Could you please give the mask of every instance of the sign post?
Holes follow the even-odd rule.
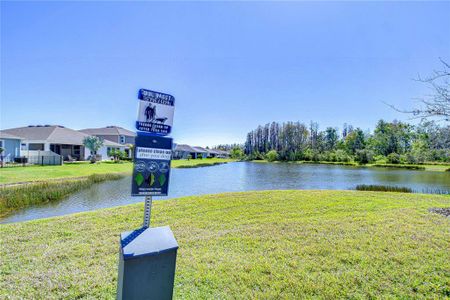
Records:
[[[145,197],[143,226],[136,230],[122,233],[120,241],[119,269],[117,299],[172,299],[176,260],[178,245],[169,227],[150,227],[152,196],[168,196],[171,157],[173,144],[172,139],[164,136],[171,134],[172,129],[175,98],[171,95],[144,89],[140,89],[138,94],[139,104],[138,117],[136,123],[137,135],[135,140],[134,161],[132,180],[131,195]]]

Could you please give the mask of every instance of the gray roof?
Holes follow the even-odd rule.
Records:
[[[15,139],[20,140],[23,138],[7,133],[3,131],[0,131],[0,139]]]
[[[201,153],[207,153],[208,151],[207,149],[197,146],[195,146],[193,147],[192,148],[197,151],[194,152]]]
[[[207,149],[208,153],[214,154],[218,155],[216,154],[223,154],[216,149]]]
[[[8,129],[3,130],[3,132],[9,134],[17,136],[24,140],[33,141],[44,141],[49,143],[60,144],[83,145],[83,139],[89,135],[72,129],[66,128],[62,126],[56,125],[47,125],[43,126],[32,126],[16,128]],[[108,146],[123,147],[123,145],[109,141],[104,140],[104,145]]]
[[[136,133],[118,126],[106,126],[108,127],[96,128],[90,128],[79,130],[81,132],[91,135],[115,135],[119,136],[119,135],[135,137]]]
[[[176,144],[175,149],[174,151],[191,152],[197,152],[197,150],[196,150],[192,147],[188,145],[184,144]]]
[[[229,155],[229,153],[230,152],[219,149],[213,149],[215,150],[219,153],[217,154]]]

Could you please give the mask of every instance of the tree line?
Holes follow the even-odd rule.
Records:
[[[287,161],[315,161],[371,163],[377,161],[392,163],[406,163],[415,164],[427,162],[450,162],[450,125],[440,125],[433,121],[422,121],[418,126],[398,121],[388,122],[379,120],[373,132],[365,131],[345,123],[341,131],[334,127],[328,127],[324,130],[319,130],[318,122],[311,122],[307,125],[300,122],[291,122],[281,123],[273,122],[260,126],[248,133],[242,154],[235,147],[236,155],[243,154],[248,159],[261,159]]]

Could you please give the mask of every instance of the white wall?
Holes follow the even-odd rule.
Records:
[[[107,150],[108,146],[102,146],[97,152],[97,154],[102,156],[102,160],[109,160],[111,159],[107,154],[108,151]],[[88,160],[88,158],[90,155],[90,150],[86,148],[85,149],[85,160]],[[125,149],[125,147],[116,147],[118,148],[122,151],[126,150]],[[115,147],[109,147],[112,148],[117,148]]]

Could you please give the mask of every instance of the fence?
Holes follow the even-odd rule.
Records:
[[[50,151],[28,151],[27,155],[23,155],[19,157],[16,157],[12,159],[3,159],[2,167],[11,167],[31,165],[59,165],[63,164],[63,157],[57,154]]]

